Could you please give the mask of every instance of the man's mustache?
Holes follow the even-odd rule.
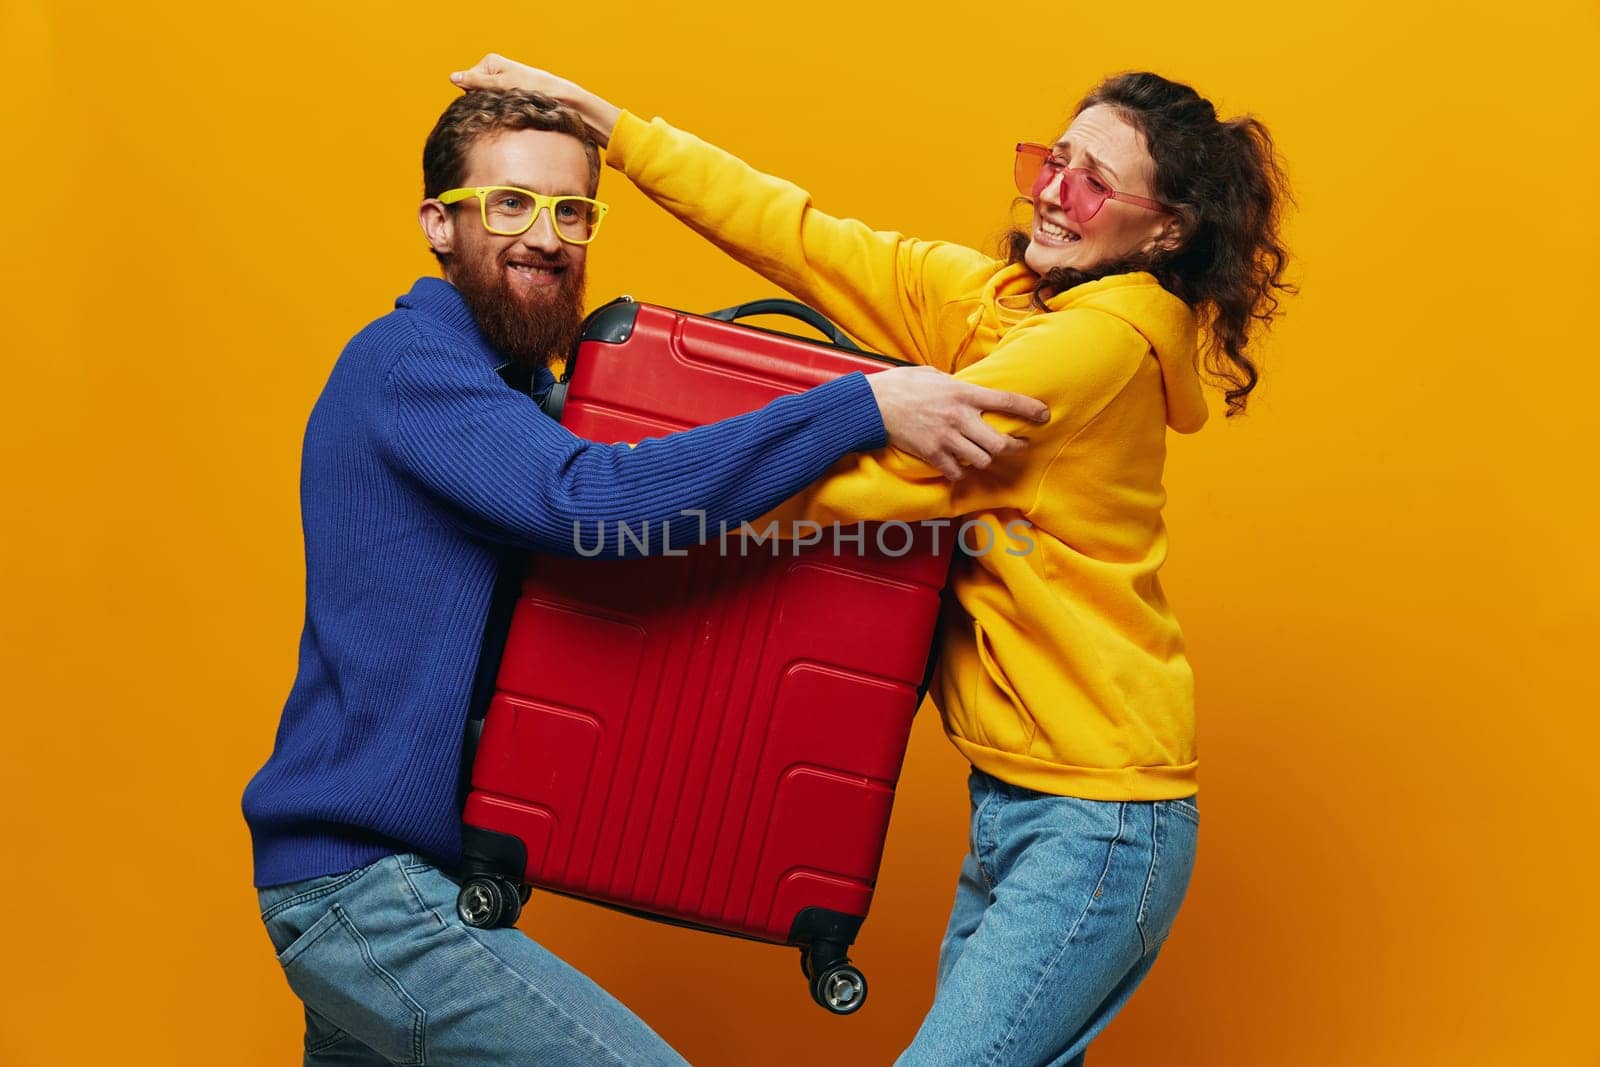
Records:
[[[504,263],[538,267],[555,268],[568,266],[568,261],[565,255],[552,256],[523,254],[519,255],[506,256]]]

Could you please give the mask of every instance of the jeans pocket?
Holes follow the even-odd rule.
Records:
[[[1195,859],[1198,831],[1198,812],[1196,807],[1185,801],[1153,802],[1151,863],[1139,909],[1138,926],[1146,954],[1156,951],[1167,939],[1187,891]]]
[[[1200,817],[1197,804],[1194,798],[1174,800],[1167,802],[1173,812],[1186,818],[1198,825]]]
[[[422,1065],[425,1059],[426,1013],[395,977],[374,958],[370,945],[337,901],[277,956],[291,989],[309,1007],[398,1065]]]
[[[378,860],[361,867],[341,873],[318,876],[298,882],[264,888],[257,890],[262,921],[270,926],[279,915],[336,892],[359,879],[383,860]]]

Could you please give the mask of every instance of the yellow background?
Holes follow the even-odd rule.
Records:
[[[414,221],[423,137],[454,92],[445,76],[491,50],[552,67],[647,115],[658,113],[810,188],[823,207],[911,233],[986,245],[1006,222],[1010,144],[1056,133],[1076,97],[1104,72],[1143,67],[1194,83],[1226,112],[1255,111],[1277,135],[1301,200],[1289,230],[1304,291],[1262,352],[1266,378],[1246,418],[1171,441],[1167,590],[1185,627],[1200,689],[1203,836],[1189,899],[1160,964],[1092,1051],[1095,1065],[1600,1064],[1595,1022],[1597,926],[1594,465],[1597,138],[1597,4],[1353,4],[1327,11],[1260,3],[811,5],[465,4],[44,5],[6,0],[0,29],[7,179],[4,345],[5,742],[0,748],[0,1063],[296,1063],[301,1019],[257,919],[238,793],[268,752],[292,672],[303,601],[296,476],[303,421],[341,344],[433,265]],[[698,1064],[886,1063],[919,1022],[966,832],[962,764],[925,714],[916,731],[875,906],[855,952],[873,987],[862,1015],[836,1020],[808,1002],[793,951],[685,933],[539,895],[523,928],[607,985]],[[768,291],[608,174],[602,191],[615,210],[592,256],[591,302],[622,293],[702,311]]]

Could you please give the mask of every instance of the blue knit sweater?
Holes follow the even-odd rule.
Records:
[[[673,547],[693,543],[700,525],[679,510],[704,509],[710,529],[759,516],[821,475],[840,455],[885,444],[885,429],[865,377],[858,372],[734,419],[629,446],[589,443],[569,433],[495,373],[504,361],[487,345],[460,293],[440,278],[421,278],[390,312],[358,333],[342,352],[309,418],[303,446],[301,498],[306,560],[306,612],[296,677],[281,717],[272,754],[243,792],[243,809],[253,840],[256,887],[346,871],[397,851],[415,851],[447,864],[460,859],[459,778],[465,722],[495,579],[508,554],[528,549],[573,555],[575,521],[582,523],[584,551],[592,551],[599,522],[658,530],[670,519]],[[632,539],[606,536],[606,555],[638,552]],[[548,388],[551,374],[541,371],[533,389]]]

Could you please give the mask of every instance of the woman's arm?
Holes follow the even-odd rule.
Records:
[[[522,88],[544,93],[573,108],[608,149],[606,161],[620,169],[647,195],[731,256],[818,309],[872,349],[949,371],[958,337],[941,335],[940,312],[951,300],[976,288],[994,268],[994,260],[961,245],[913,240],[891,232],[876,231],[856,220],[836,218],[812,208],[809,195],[795,185],[752,169],[737,158],[658,119],[648,123],[563,78],[491,54],[471,70],[451,76],[461,88]]]
[[[1015,389],[1022,385],[1051,406],[1051,421],[1042,427],[1009,416],[985,417],[1001,433],[1027,437],[1028,449],[979,462],[962,479],[951,481],[927,464],[894,447],[845,457],[834,465],[827,475],[753,524],[760,528],[775,518],[785,533],[799,519],[822,524],[948,518],[996,508],[1011,508],[1027,514],[1035,509],[1045,474],[1065,446],[1115,399],[1151,355],[1147,340],[1122,319],[1091,309],[1071,309],[1028,320],[1007,334],[993,353],[956,373],[958,379],[992,388]]]

